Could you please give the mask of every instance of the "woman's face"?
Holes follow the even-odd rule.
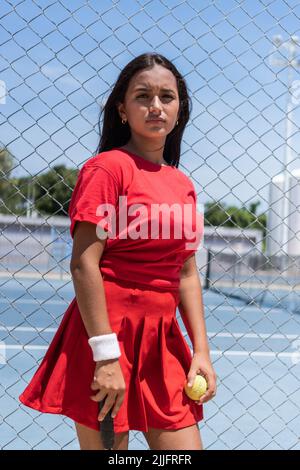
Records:
[[[131,129],[131,133],[137,134],[141,137],[153,139],[154,138],[165,140],[166,136],[171,132],[176,125],[179,115],[179,97],[177,87],[176,79],[172,72],[164,67],[156,64],[153,68],[136,73],[130,81],[125,97],[124,103],[118,105],[119,113],[122,119],[126,119]],[[158,118],[163,120],[152,122],[148,120]]]

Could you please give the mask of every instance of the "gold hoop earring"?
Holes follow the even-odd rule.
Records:
[[[127,120],[122,119],[122,124],[126,124]]]

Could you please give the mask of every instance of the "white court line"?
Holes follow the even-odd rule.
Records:
[[[56,328],[52,328],[34,327],[15,327],[11,326],[3,327],[1,325],[0,330],[1,331],[5,331],[24,332],[56,332],[58,327]]]
[[[249,351],[234,351],[236,350],[229,351],[213,350],[209,352],[213,355],[226,356],[243,356],[264,357],[283,357],[294,358],[296,354],[300,354],[296,352],[291,353],[287,352],[277,352]]]
[[[254,333],[241,333],[243,332],[232,333],[226,332],[222,333],[212,332],[208,332],[207,335],[211,338],[233,338],[240,339],[238,338],[257,339],[287,339],[291,340],[300,339],[300,335],[292,334],[285,334],[287,335],[282,334]],[[5,327],[1,326],[0,331],[28,332],[56,332],[58,327],[57,328],[29,327],[19,327],[9,326]]]
[[[210,350],[211,355],[226,356],[242,356],[265,357],[277,357],[294,358],[297,352],[280,352],[246,351],[240,351],[234,350],[230,351],[214,350]],[[27,351],[34,350],[47,350],[49,346],[39,345],[8,345],[0,344],[0,351],[3,350],[7,351],[8,350],[29,350]]]
[[[68,301],[50,300],[45,300],[43,301],[42,299],[38,300],[34,299],[15,299],[17,300],[11,299],[6,299],[0,298],[0,303],[5,303],[11,305],[19,303],[24,304],[35,304],[37,303],[41,305],[45,304],[48,305],[67,305]]]
[[[221,337],[225,338],[229,337],[240,338],[245,338],[258,339],[256,338],[265,339],[290,339],[292,340],[300,338],[300,335],[292,334],[285,334],[287,335],[281,334],[255,333],[223,333],[209,332],[207,333],[209,337]]]
[[[1,345],[0,343],[0,351],[1,349],[4,350],[44,350],[48,349],[49,346],[37,345],[27,345],[29,346],[23,345],[17,345],[3,344],[3,341]]]
[[[242,306],[235,306],[226,304],[224,305],[219,304],[221,305],[207,304],[209,305],[205,305],[205,310],[209,310],[210,313],[217,313],[220,311],[229,311],[229,312],[233,310],[235,312],[244,312],[248,313],[249,310],[253,310],[265,313],[269,313],[271,309],[276,311],[277,310],[282,310],[282,308],[278,307],[263,307],[258,304],[259,305],[248,305],[246,304]]]

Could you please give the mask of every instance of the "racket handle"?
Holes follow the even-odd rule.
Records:
[[[101,438],[103,445],[106,450],[113,450],[114,443],[115,437],[113,421],[113,418],[111,417],[112,409],[110,409],[103,420],[99,422],[100,424],[100,432]],[[105,398],[103,400],[99,402],[99,411],[101,411],[105,402]]]

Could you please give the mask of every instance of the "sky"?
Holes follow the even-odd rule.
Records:
[[[288,49],[283,46],[275,47],[273,37],[279,34],[286,43],[294,35],[300,36],[300,5],[298,0],[242,0],[238,1],[174,0],[49,1],[37,0],[13,1],[1,0],[0,5],[0,80],[6,89],[6,96],[0,99],[0,146],[7,146],[17,160],[14,176],[35,175],[46,171],[55,165],[63,163],[68,167],[80,166],[95,153],[99,138],[98,131],[99,112],[122,68],[140,53],[157,51],[173,62],[185,78],[192,101],[192,114],[183,137],[180,169],[193,179],[198,195],[198,203],[216,201],[241,206],[260,201],[259,213],[268,208],[269,188],[271,179],[282,171],[286,152],[286,114],[289,82],[293,91],[292,99],[290,153],[289,171],[300,167],[299,154],[299,118],[298,93],[300,81],[298,64],[299,46],[295,51],[295,59],[291,67],[287,65]]]

